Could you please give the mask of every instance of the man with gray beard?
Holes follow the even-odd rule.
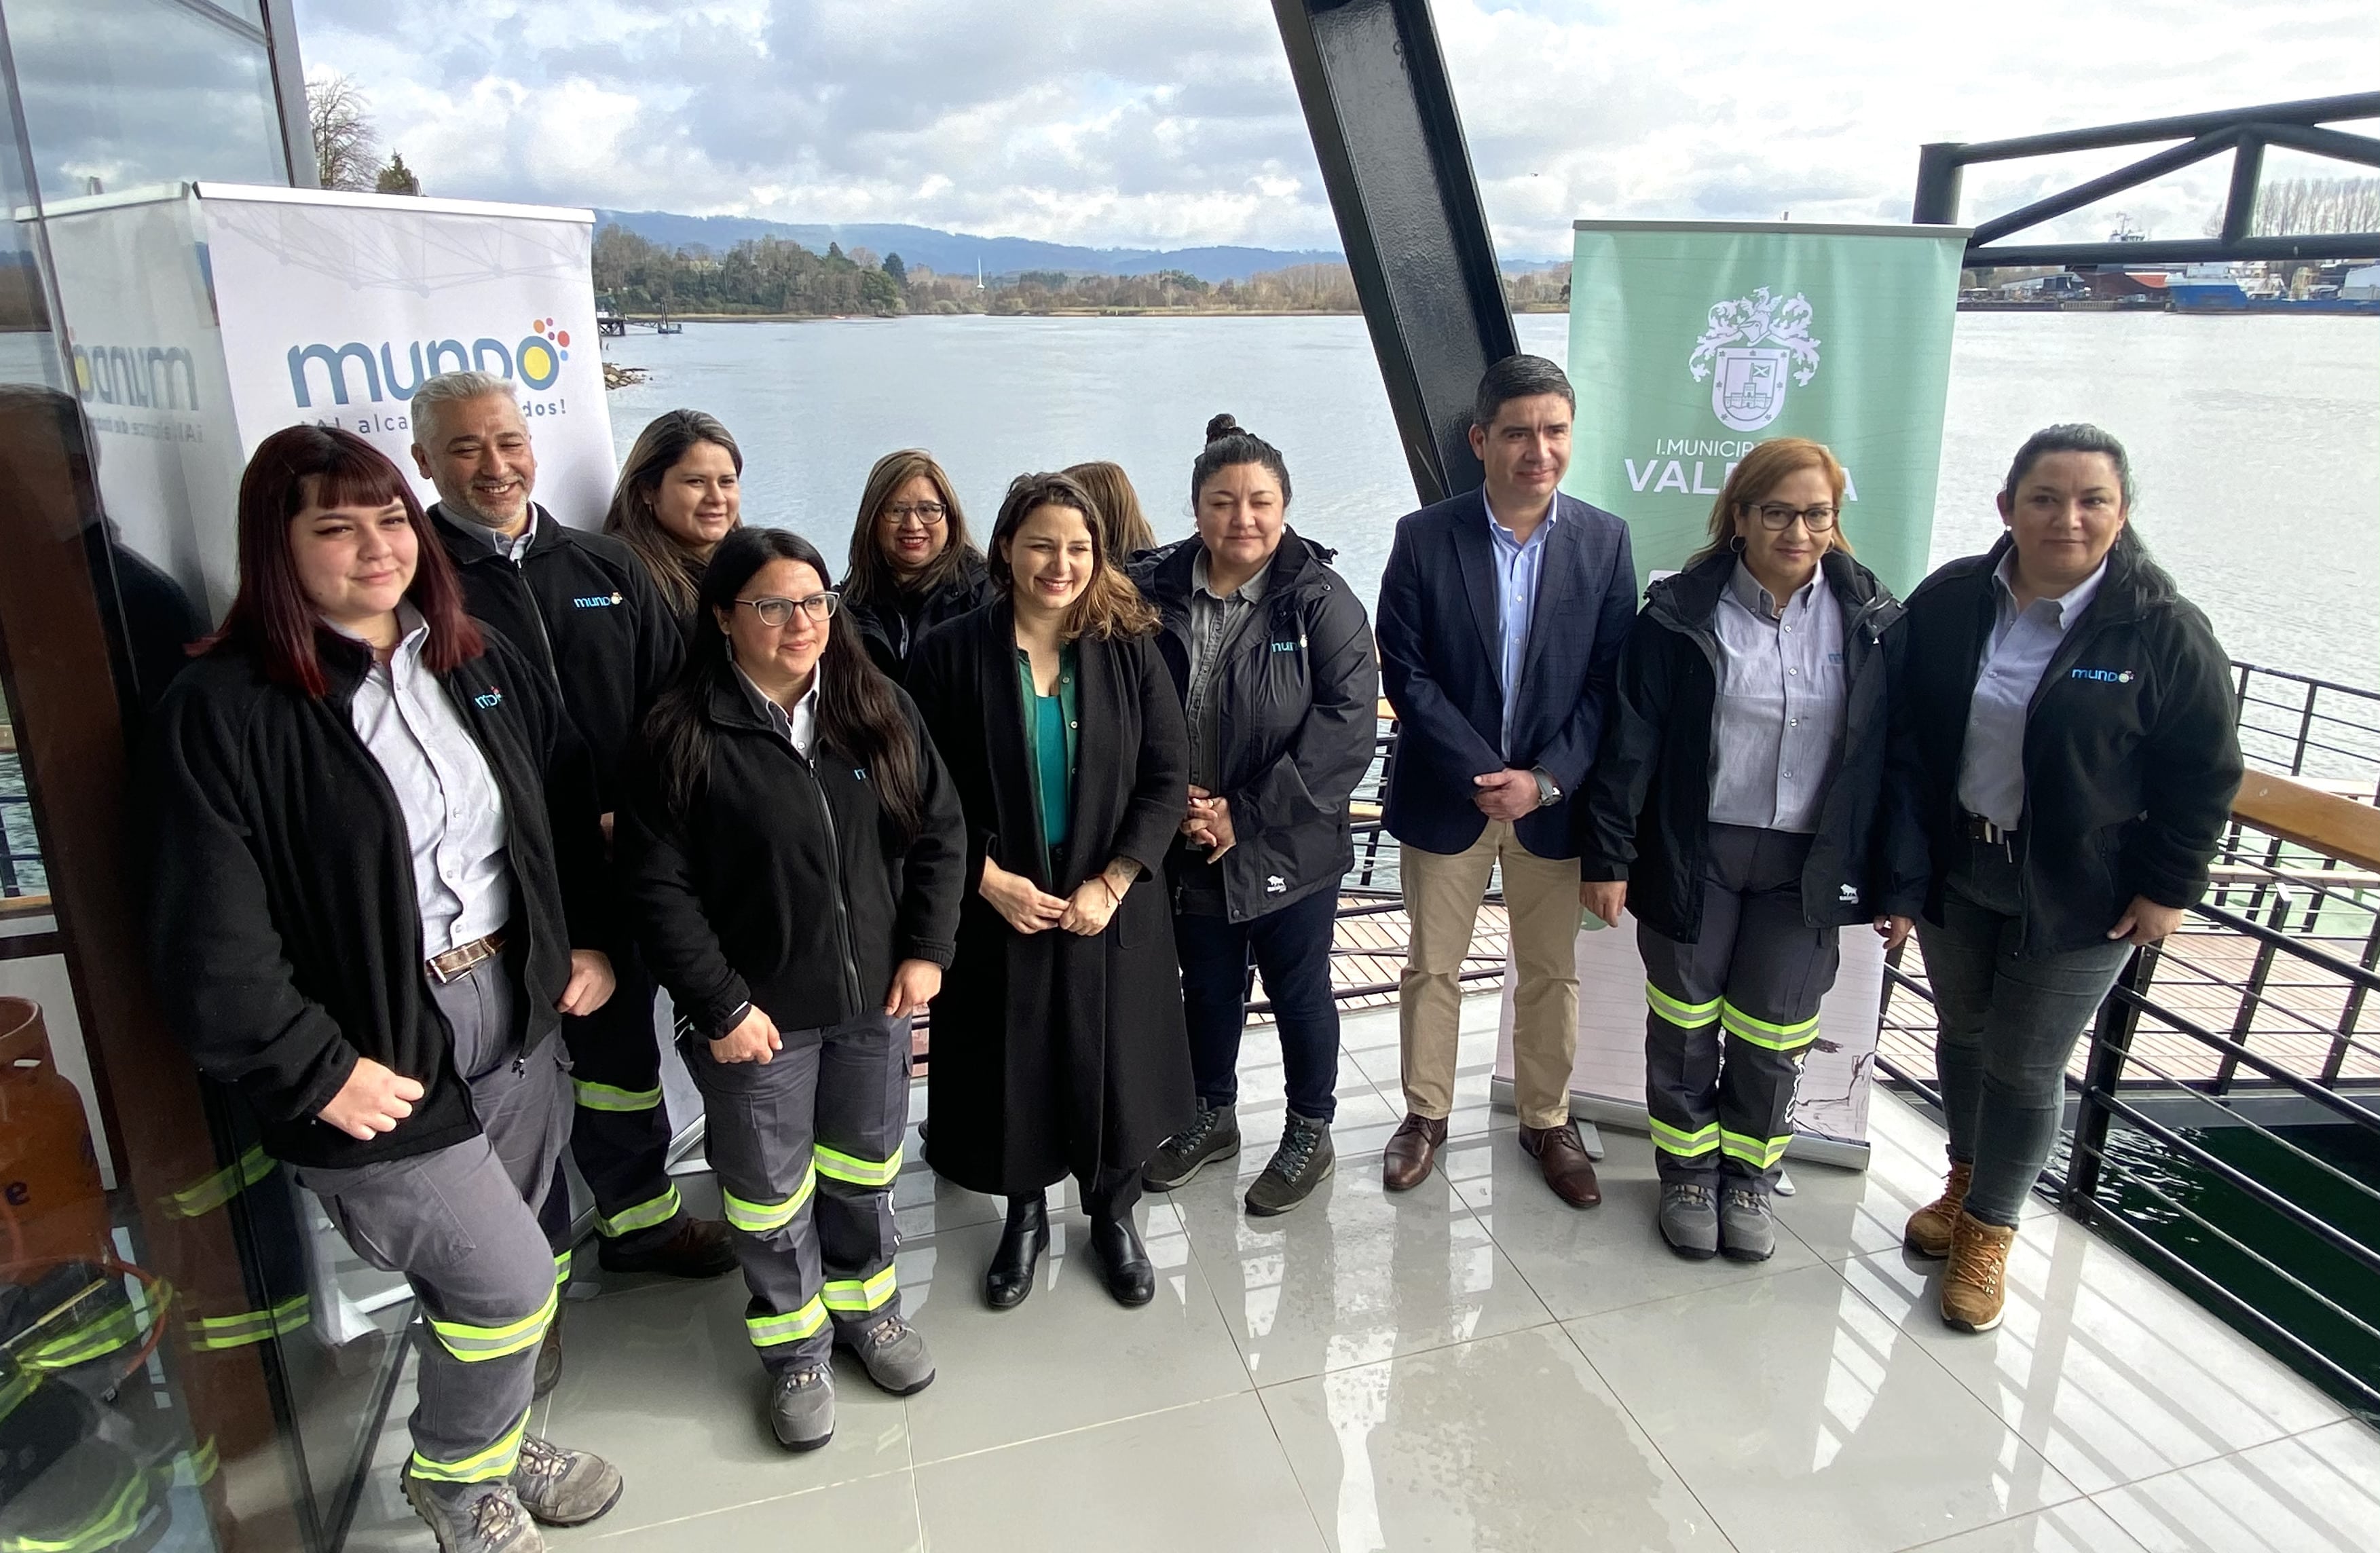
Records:
[[[430,519],[457,567],[469,612],[549,671],[597,771],[606,838],[610,834],[620,755],[654,699],[675,673],[684,649],[675,621],[640,564],[617,540],[564,525],[532,500],[538,463],[512,384],[488,373],[457,370],[425,381],[410,399],[414,460],[440,494]],[[619,990],[597,1015],[565,1020],[564,1031],[574,1062],[572,1154],[596,1199],[601,1267],[610,1271],[710,1279],[737,1266],[723,1223],[688,1216],[665,1169],[671,1131],[662,1099],[652,981],[632,944],[623,940],[612,951]],[[540,1396],[559,1377],[559,1319],[538,1365]]]

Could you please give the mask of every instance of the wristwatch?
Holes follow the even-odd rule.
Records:
[[[1543,769],[1533,769],[1531,773],[1536,784],[1537,792],[1537,807],[1542,809],[1560,802],[1565,795],[1550,776]]]

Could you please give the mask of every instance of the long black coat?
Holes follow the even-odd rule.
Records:
[[[966,1188],[1000,1195],[1035,1193],[1069,1173],[1088,1177],[1100,1166],[1135,1171],[1195,1114],[1194,1089],[1163,862],[1187,807],[1188,736],[1169,673],[1147,637],[1078,643],[1078,758],[1069,840],[1056,880],[1040,855],[1011,608],[1003,600],[935,628],[912,653],[907,685],[956,786],[967,819],[968,855],[955,954],[933,1009],[929,1076],[930,1162],[938,1173]],[[1086,939],[1059,928],[1018,935],[978,892],[986,856],[1063,897],[1119,855],[1144,868],[1104,932]]]

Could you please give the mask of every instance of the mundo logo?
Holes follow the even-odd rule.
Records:
[[[425,380],[449,371],[477,369],[541,392],[554,386],[569,356],[570,334],[549,317],[533,320],[528,333],[509,346],[498,338],[481,336],[467,346],[457,338],[382,343],[376,347],[355,340],[339,346],[320,343],[291,346],[287,358],[293,397],[299,409],[314,407],[317,384],[334,405],[345,406],[360,399],[376,404],[391,399],[407,402]]]
[[[1764,285],[1748,297],[1715,304],[1707,313],[1706,325],[1688,361],[1694,381],[1712,380],[1711,404],[1715,416],[1730,430],[1752,432],[1768,425],[1782,412],[1791,382],[1806,386],[1815,379],[1819,364],[1818,342],[1808,334],[1814,313],[1803,295],[1778,298]]]

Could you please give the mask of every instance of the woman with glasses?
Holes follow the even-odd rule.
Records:
[[[983,605],[990,595],[984,557],[970,540],[961,507],[947,473],[928,452],[905,448],[879,459],[865,485],[852,537],[842,596],[872,661],[897,684],[905,680],[911,650],[930,627]]]
[[[747,1331],[772,1381],[767,1413],[780,1442],[796,1451],[825,1445],[835,1422],[831,1349],[849,1347],[881,1389],[909,1395],[935,1377],[924,1340],[902,1316],[893,1265],[897,1236],[891,1197],[906,1122],[912,1020],[937,993],[953,953],[966,844],[960,803],[910,701],[869,663],[814,546],[783,529],[739,529],[723,540],[705,574],[700,598],[705,623],[679,678],[656,704],[627,762],[617,843],[645,955],[680,1013],[679,1041],[704,1098],[709,1153],[749,1292]]]
[[[704,568],[720,541],[740,523],[740,479],[744,464],[738,445],[718,419],[698,410],[675,409],[656,418],[639,434],[624,463],[602,530],[623,540],[643,564],[691,641],[700,620],[697,601]]]
[[[2076,1041],[2133,952],[2169,935],[2201,896],[2241,776],[2229,661],[2204,617],[2150,556],[2132,527],[2133,476],[2121,443],[2098,427],[2070,424],[2039,431],[2019,449],[1997,503],[2007,531],[1987,553],[1948,562],[1915,590],[1908,605],[1909,669],[1895,811],[1931,866],[1917,931],[1938,1013],[1937,1063],[1951,1161],[1945,1194],[1908,1220],[1904,1244],[1914,1256],[1949,1259],[1937,1294],[1941,1317],[1953,1330],[1989,1331],[2004,1312],[2006,1265],[2022,1207],[2058,1137],[2068,1062]]]
[[[1658,1230],[1681,1256],[1767,1260],[1776,1245],[1770,1195],[1787,1144],[1799,1064],[1817,1034],[1819,1003],[1838,973],[1840,927],[1869,920],[1896,945],[1923,891],[1923,864],[1888,857],[1880,816],[1892,686],[1902,670],[1902,607],[1853,556],[1838,517],[1847,479],[1828,448],[1803,438],[1779,438],[1755,446],[1730,475],[1711,511],[1709,542],[1680,573],[1653,583],[1622,652],[1611,724],[1579,818],[1583,906],[1615,927],[1623,904],[1634,915],[1646,980],[1647,1112],[1661,1182]]]
[[[957,954],[935,1013],[929,1085],[930,1164],[962,1187],[1008,1197],[1007,1223],[985,1281],[988,1303],[1003,1309],[1026,1299],[1050,1236],[1044,1191],[1069,1173],[1076,1178],[1110,1293],[1124,1305],[1146,1305],[1155,1293],[1154,1269],[1132,1219],[1146,1160],[1194,1116],[1191,1067],[1163,864],[1187,808],[1188,736],[1171,677],[1152,639],[1158,615],[1104,552],[1087,493],[1062,474],[1030,474],[1012,482],[992,535],[990,566],[998,601],[933,632],[912,661],[911,688],[965,806],[969,843]]]

